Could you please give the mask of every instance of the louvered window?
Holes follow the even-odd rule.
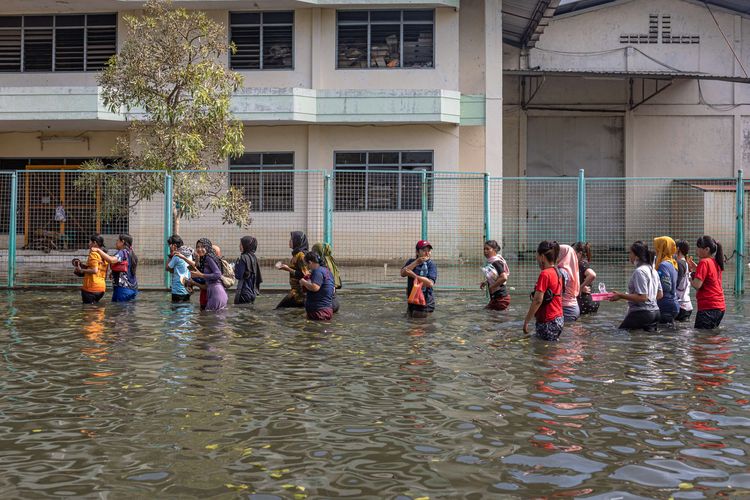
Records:
[[[116,53],[117,39],[117,14],[80,14],[78,15],[8,16],[0,16],[0,72],[96,71],[104,68],[109,58]]]
[[[294,154],[290,152],[276,153],[246,153],[239,158],[230,160],[230,185],[239,188],[251,205],[251,210],[257,212],[294,212]]]
[[[230,13],[230,37],[236,48],[236,52],[230,56],[230,64],[233,69],[260,70],[267,69],[293,69],[294,33],[294,11],[271,11],[269,12],[240,12]]]

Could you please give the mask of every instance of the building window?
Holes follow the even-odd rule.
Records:
[[[375,10],[373,11],[337,11],[337,68],[432,68],[434,64],[434,10]]]
[[[236,52],[230,55],[230,65],[232,69],[249,70],[278,69],[293,69],[294,11],[273,12],[264,12],[230,13],[230,39],[236,48]]]
[[[0,16],[0,72],[98,71],[104,68],[109,58],[116,53],[117,41],[117,14],[77,14],[69,15]]]
[[[335,173],[335,211],[397,211],[422,210],[422,171],[427,171],[427,189],[428,209],[432,210],[433,188],[432,172],[433,168],[433,151],[412,151],[408,152],[389,151],[388,152],[336,152],[334,169]]]
[[[238,187],[252,204],[251,210],[257,212],[294,212],[294,153],[247,153],[238,158],[230,160],[230,186]]]

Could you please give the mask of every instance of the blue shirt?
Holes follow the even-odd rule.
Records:
[[[321,266],[311,271],[311,282],[320,286],[320,289],[316,292],[308,290],[306,294],[305,303],[305,309],[308,311],[316,311],[333,307],[333,297],[335,289],[333,275],[327,268]]]
[[[657,272],[662,286],[663,298],[657,301],[658,306],[661,311],[669,314],[676,315],[679,310],[679,304],[676,296],[677,276],[677,271],[673,265],[667,261],[663,261],[658,267]]]
[[[438,274],[436,265],[431,259],[415,267],[414,272],[417,276],[429,278],[434,283],[436,283]],[[407,308],[428,311],[433,311],[435,308],[435,299],[432,287],[423,287],[423,292],[426,304],[425,306],[420,306],[409,304]],[[407,284],[407,297],[410,295],[414,282],[413,278],[408,277]],[[403,267],[407,267],[417,259],[411,258],[405,263]]]
[[[190,278],[190,274],[187,263],[182,259],[174,255],[167,266],[173,270],[171,282],[171,293],[175,295],[187,295],[189,292],[182,282]]]

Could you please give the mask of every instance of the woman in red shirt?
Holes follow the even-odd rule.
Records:
[[[688,256],[688,266],[692,274],[692,286],[697,289],[696,297],[697,301],[697,312],[694,327],[698,329],[713,329],[719,326],[724,315],[726,307],[722,283],[722,273],[724,269],[724,257],[722,245],[711,237],[704,235],[697,240],[697,248],[696,252],[701,261],[697,264]]]
[[[560,245],[555,241],[543,241],[538,245],[536,258],[541,271],[533,292],[532,301],[525,318],[523,328],[524,333],[528,333],[528,325],[532,318],[536,317],[535,332],[538,338],[549,341],[557,341],[562,332],[564,319],[563,317],[562,294],[564,283],[561,273],[557,269],[556,264],[560,251]]]

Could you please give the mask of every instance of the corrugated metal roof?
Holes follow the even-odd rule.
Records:
[[[555,15],[560,15],[592,8],[615,2],[616,0],[578,0],[559,6],[556,10]],[[750,1],[746,0],[705,0],[710,5],[748,15],[750,15]],[[704,0],[694,2],[700,5]]]
[[[673,72],[659,71],[608,71],[586,70],[548,69],[529,69],[527,70],[503,70],[503,75],[516,76],[554,76],[573,77],[577,76],[584,77],[615,78],[638,78],[661,79],[667,80],[678,79],[714,80],[741,83],[750,83],[750,78],[740,77],[728,75],[716,75],[704,73]]]
[[[540,37],[558,7],[560,0],[503,0],[502,4],[503,26],[503,42],[519,47],[533,47]]]

